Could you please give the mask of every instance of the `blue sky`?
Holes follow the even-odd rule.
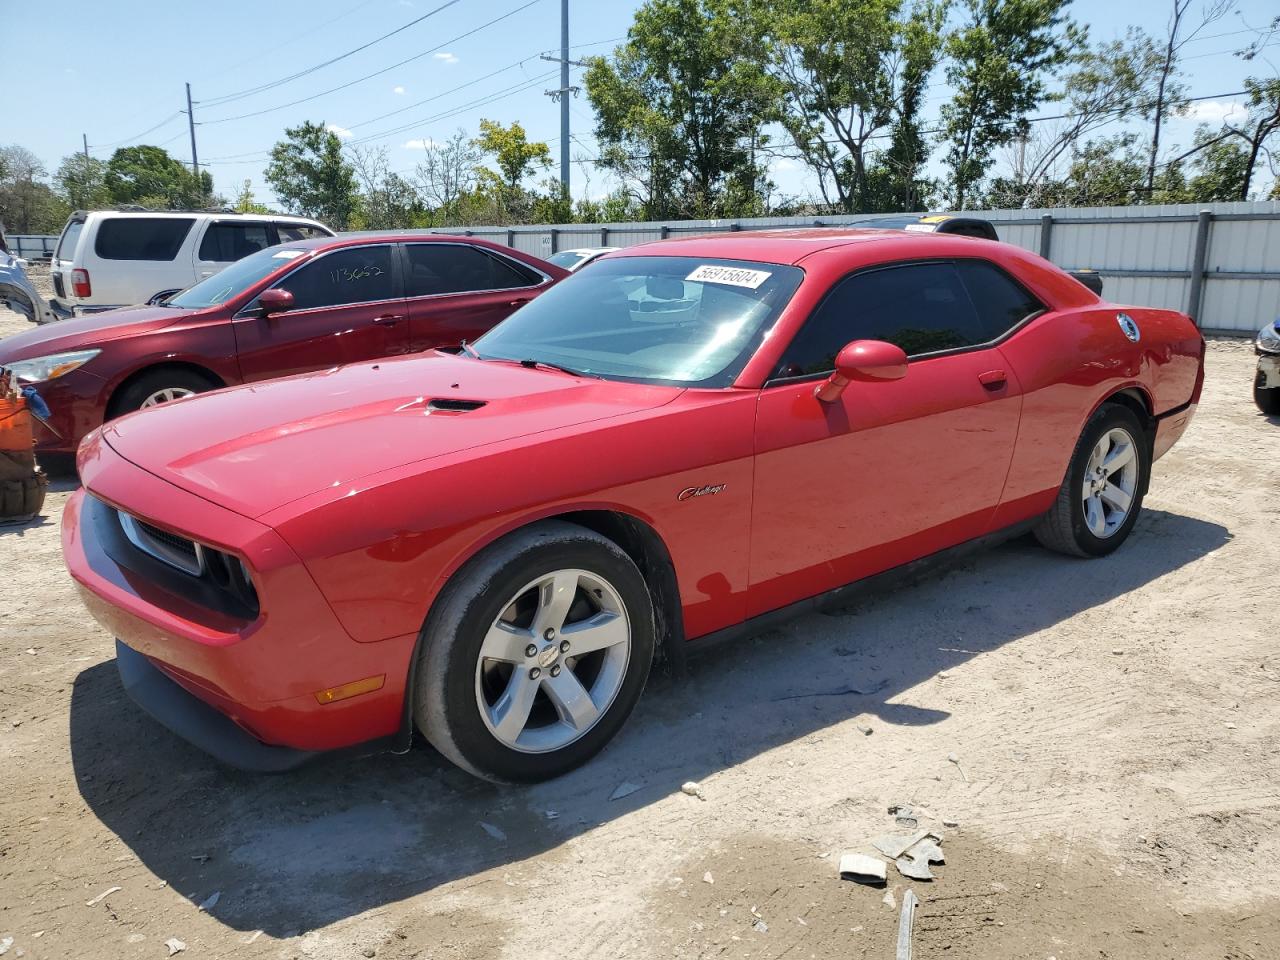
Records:
[[[559,47],[559,0],[462,0],[383,42],[277,87],[231,100],[224,99],[317,65],[428,13],[446,0],[176,0],[62,0],[55,23],[46,7],[23,0],[0,0],[0,16],[6,38],[3,73],[14,95],[6,97],[0,143],[19,143],[35,151],[51,169],[87,135],[92,153],[105,158],[122,143],[152,143],[190,161],[183,83],[193,84],[199,153],[223,196],[234,197],[243,179],[251,179],[259,199],[272,199],[262,177],[265,153],[288,126],[308,119],[327,122],[348,143],[387,146],[393,171],[409,172],[421,157],[421,142],[446,137],[459,127],[474,132],[481,118],[523,122],[531,137],[549,141],[558,159],[559,109],[542,91],[558,85],[554,65],[537,58]],[[1239,11],[1208,27],[1187,49],[1186,73],[1191,95],[1218,97],[1195,106],[1197,116],[1173,122],[1170,143],[1188,143],[1197,119],[1217,124],[1241,98],[1216,96],[1241,90],[1248,66],[1231,55],[1247,38],[1246,25],[1260,26],[1275,11],[1274,0],[1241,0]],[[571,41],[574,57],[606,53],[624,36],[640,0],[571,0]],[[1095,0],[1076,0],[1071,13],[1096,39],[1118,38],[1131,23],[1162,32],[1171,0],[1140,0],[1127,4]],[[590,104],[580,95],[573,104],[574,158],[595,157]],[[604,194],[612,184],[588,163],[574,164],[574,193]],[[783,159],[771,174],[787,194],[806,193],[807,185],[799,166]],[[1273,74],[1280,59],[1280,40],[1273,45],[1251,69]],[[931,120],[948,93],[939,74],[925,108]]]

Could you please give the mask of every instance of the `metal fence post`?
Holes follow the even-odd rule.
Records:
[[[550,252],[554,255],[555,253],[559,252],[559,229],[555,228],[550,228],[549,233],[550,234],[551,248]]]
[[[608,246],[609,232],[609,228],[603,225],[600,229],[600,246],[603,247]]]
[[[660,228],[660,239],[667,239],[669,236],[670,229],[668,224],[663,223]]]
[[[509,247],[514,249],[515,245],[515,231],[512,229],[506,229],[506,245]]]
[[[1052,215],[1047,213],[1042,215],[1040,223],[1039,255],[1046,260],[1050,259],[1051,241],[1054,220]]]
[[[1201,326],[1201,311],[1203,299],[1203,283],[1205,277],[1209,243],[1210,225],[1213,219],[1213,213],[1208,210],[1201,210],[1198,215],[1196,229],[1192,267],[1186,311],[1198,328]]]

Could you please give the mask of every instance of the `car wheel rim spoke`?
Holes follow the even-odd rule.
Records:
[[[565,748],[592,729],[611,706],[625,679],[632,646],[628,613],[618,592],[605,578],[586,570],[556,570],[528,583],[510,597],[481,640],[476,672],[476,702],[487,729],[506,747],[523,753],[544,753]]]
[[[1100,438],[1092,451],[1086,466],[1081,491],[1085,524],[1093,535],[1101,539],[1111,536],[1124,525],[1133,506],[1139,474],[1139,461],[1137,443],[1127,430],[1118,427],[1110,430]]]
[[[141,408],[147,408],[194,395],[195,391],[184,388],[166,388],[156,391],[149,395],[141,404]]]

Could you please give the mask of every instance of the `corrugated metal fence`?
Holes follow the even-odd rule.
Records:
[[[5,240],[12,255],[29,260],[49,260],[56,248],[58,236],[36,235],[6,235]]]
[[[1180,309],[1196,318],[1204,330],[1250,334],[1280,314],[1280,201],[1195,205],[972,211],[965,214],[991,219],[1003,240],[1036,252],[1067,269],[1094,268],[1104,275],[1106,298],[1115,302]],[[855,215],[634,223],[452,228],[436,231],[485,237],[543,257],[574,247],[624,246],[680,235],[791,226],[874,226],[877,216]]]

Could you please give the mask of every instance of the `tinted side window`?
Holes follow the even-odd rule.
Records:
[[[982,260],[959,260],[956,264],[976,310],[984,342],[996,339],[1033,314],[1042,311],[1045,306],[996,266]]]
[[[329,232],[313,226],[290,223],[276,223],[280,242],[294,242],[300,240],[332,236]]]
[[[143,217],[113,218],[104,220],[99,224],[95,245],[96,256],[104,259],[123,260],[173,261],[194,222],[192,218],[167,217]]]
[[[84,221],[72,220],[67,223],[54,255],[58,259],[70,259],[74,256],[79,238],[84,226]]]
[[[268,223],[238,223],[214,223],[209,226],[201,242],[197,259],[214,262],[233,262],[274,244]]]
[[[294,294],[294,310],[385,300],[395,297],[392,262],[392,245],[375,246],[341,249],[318,259],[285,278],[276,286]]]
[[[910,356],[982,343],[986,339],[967,293],[953,263],[926,263],[880,269],[855,275],[840,282],[813,313],[785,353],[776,376],[787,377],[824,373],[833,370],[837,353],[851,341],[861,339],[881,340],[896,344]]]
[[[533,273],[514,266],[477,248],[464,244],[442,243],[438,244],[407,244],[408,272],[406,279],[406,295],[410,297],[491,290],[534,285],[540,280]]]

